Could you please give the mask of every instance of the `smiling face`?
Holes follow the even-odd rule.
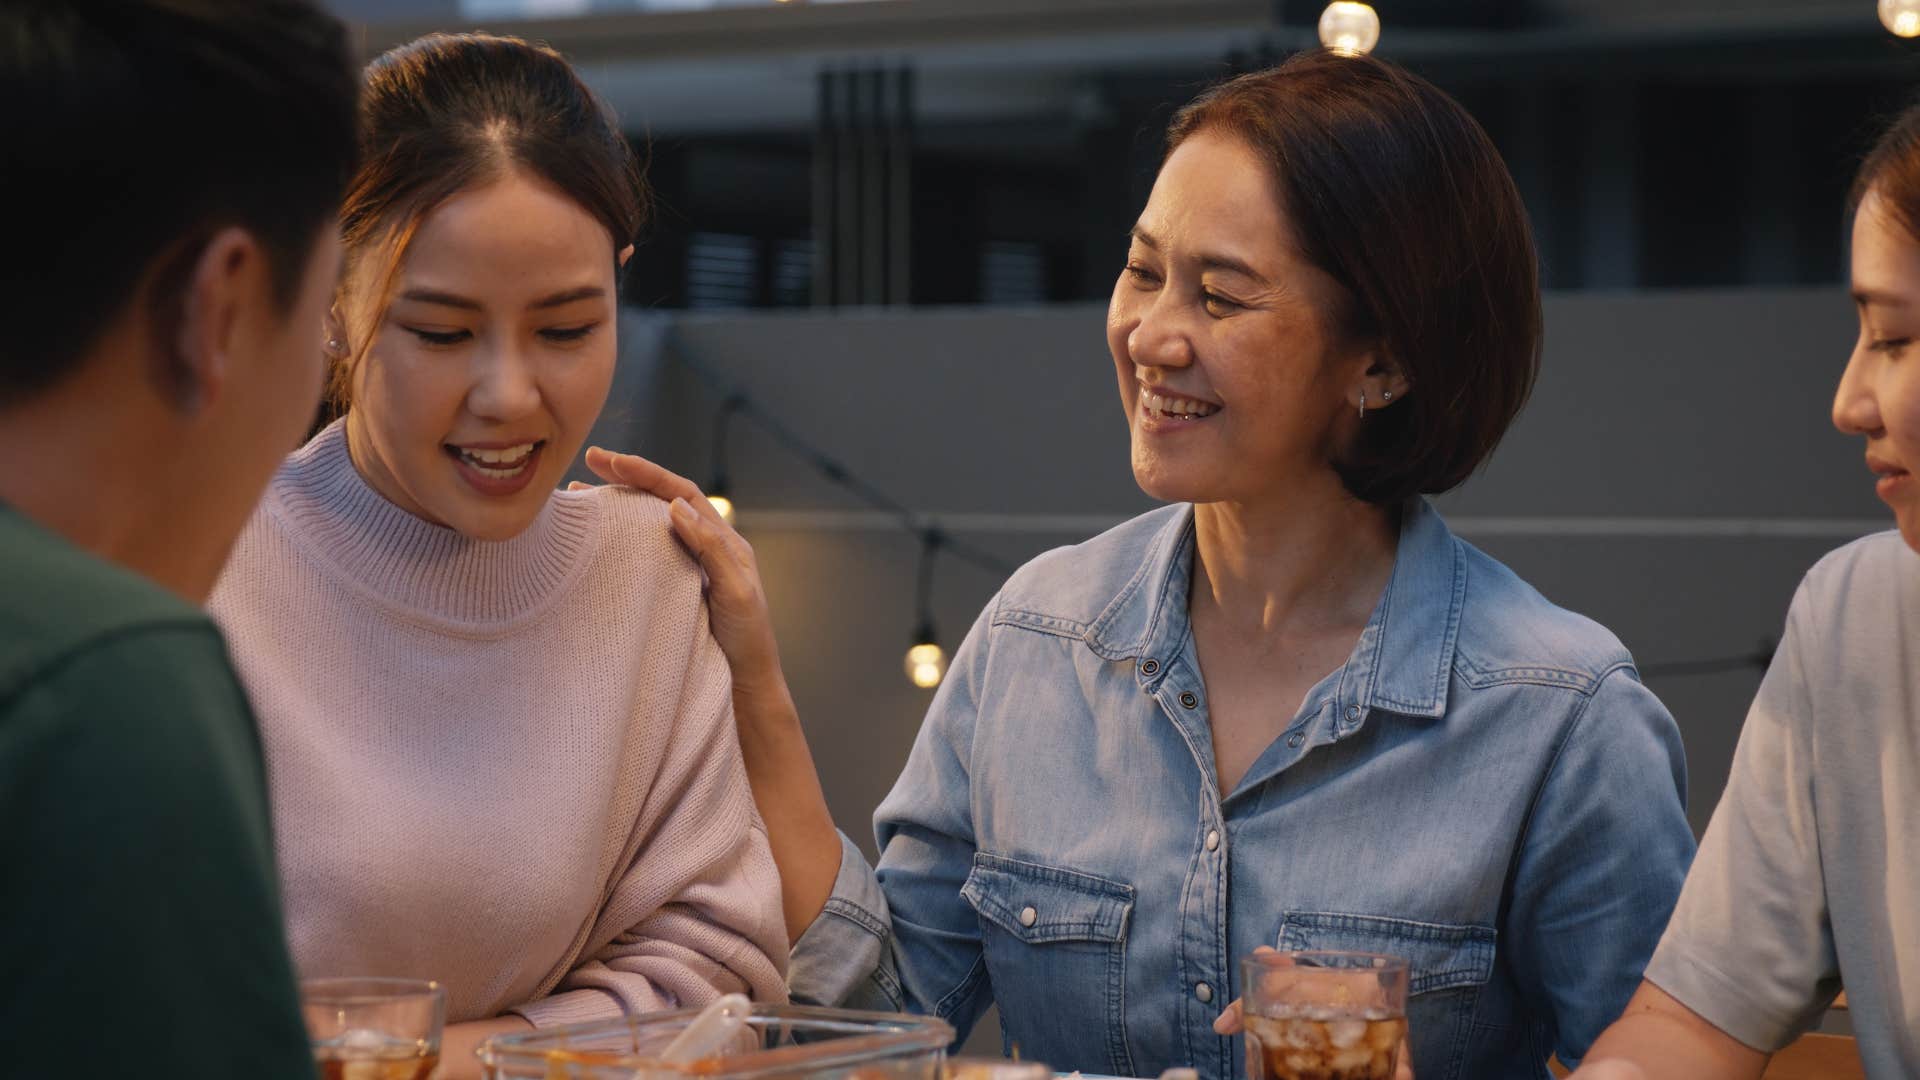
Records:
[[[492,182],[454,194],[424,216],[395,275],[388,305],[353,376],[347,435],[355,464],[374,488],[404,510],[477,539],[500,540],[520,534],[536,519],[599,414],[611,384],[615,361],[616,261],[611,234],[586,209],[544,181],[511,169]],[[361,303],[369,283],[353,281],[346,300]]]
[[[1920,467],[1920,242],[1892,216],[1878,191],[1870,190],[1861,204],[1854,223],[1851,272],[1853,293],[1859,315],[1861,332],[1835,395],[1832,420],[1843,433],[1864,436],[1866,464],[1876,477],[1876,492],[1893,509],[1898,529],[1908,546],[1920,551],[1920,494],[1913,472]]]
[[[1166,159],[1132,235],[1127,261],[1109,303],[1108,340],[1131,429],[1132,463],[1137,483],[1149,494],[1164,501],[1261,501],[1302,484],[1332,482],[1334,453],[1354,435],[1359,391],[1372,354],[1339,336],[1333,324],[1343,300],[1339,286],[1297,253],[1276,186],[1265,164],[1239,139],[1205,129],[1188,138]]]

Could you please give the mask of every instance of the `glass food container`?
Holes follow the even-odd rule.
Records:
[[[651,1014],[491,1038],[479,1051],[487,1080],[677,1080],[686,1076],[739,1080],[940,1080],[947,1049],[955,1035],[951,1026],[937,1018],[785,1005],[754,1005],[744,1030],[723,1050],[688,1065],[662,1065],[656,1056],[700,1014],[698,1009]]]

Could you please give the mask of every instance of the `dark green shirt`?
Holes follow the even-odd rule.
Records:
[[[0,505],[0,1075],[25,1078],[77,1076],[262,1080],[314,1076],[282,926],[258,731],[216,628],[203,613],[142,578],[83,552]]]

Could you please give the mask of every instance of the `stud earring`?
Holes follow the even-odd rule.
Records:
[[[1382,395],[1383,401],[1390,401],[1392,397],[1392,392],[1389,390],[1383,390]]]

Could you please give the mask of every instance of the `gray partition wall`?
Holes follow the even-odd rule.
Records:
[[[1543,372],[1532,401],[1486,470],[1438,502],[1456,530],[1518,571],[1556,602],[1601,620],[1627,643],[1680,723],[1691,767],[1689,818],[1701,830],[1718,798],[1758,669],[1661,675],[1664,665],[1752,653],[1778,630],[1799,575],[1825,551],[1891,521],[1872,493],[1858,443],[1829,426],[1829,399],[1856,333],[1844,290],[1807,290],[1549,296]],[[1101,305],[1020,310],[971,309],[667,317],[631,312],[623,329],[623,368],[597,440],[636,448],[705,483],[714,464],[713,426],[725,388],[737,388],[875,486],[1012,564],[1084,537],[1153,505],[1133,486]],[[735,418],[724,447],[741,524],[760,558],[790,679],[839,825],[872,852],[871,814],[905,759],[931,694],[908,685],[901,664],[913,630],[918,541],[838,490],[749,421]],[[933,585],[938,626],[950,650],[1000,583],[995,574],[942,558]],[[969,1045],[976,1052],[998,1049],[991,1021]]]

